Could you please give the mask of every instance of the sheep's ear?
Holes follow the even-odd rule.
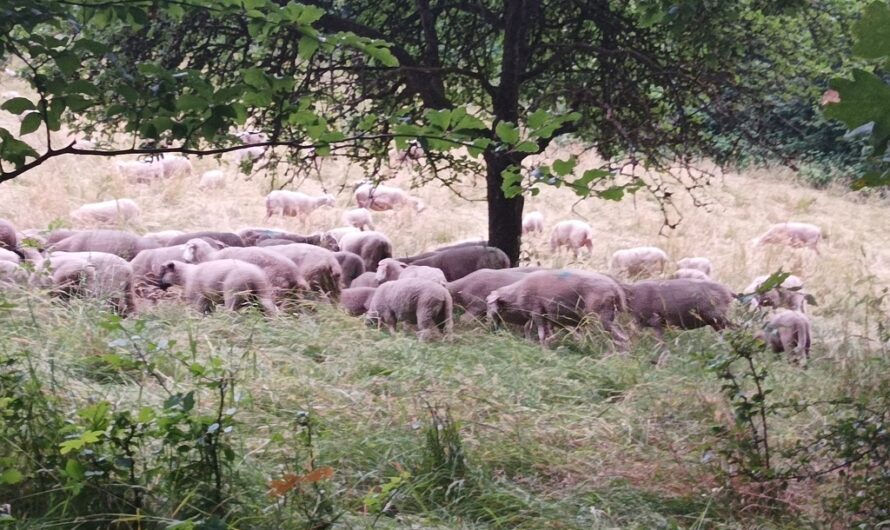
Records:
[[[170,261],[172,262],[169,262],[164,265],[164,269],[171,272],[176,270],[176,262]]]
[[[183,252],[183,259],[187,262],[191,263],[195,261],[196,253],[196,243],[187,243]]]

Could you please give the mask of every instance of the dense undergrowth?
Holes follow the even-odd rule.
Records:
[[[267,320],[256,313],[197,315],[175,305],[163,305],[124,321],[87,302],[63,304],[22,292],[5,297],[0,311],[0,502],[9,505],[3,528],[753,528],[872,527],[888,519],[890,388],[887,378],[886,336],[875,335],[856,343],[842,357],[817,348],[806,370],[763,350],[741,330],[719,336],[705,329],[671,336],[663,365],[653,364],[663,353],[650,337],[642,336],[629,354],[608,354],[594,335],[546,350],[508,334],[461,325],[452,341],[420,343],[407,333],[389,337],[325,305],[304,313]]]

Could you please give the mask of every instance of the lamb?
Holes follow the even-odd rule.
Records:
[[[116,255],[126,260],[131,260],[142,250],[160,247],[157,243],[149,239],[126,232],[113,230],[91,230],[78,232],[52,245],[52,249],[56,251],[75,252],[102,252]]]
[[[130,199],[125,198],[95,203],[88,203],[74,210],[70,214],[71,218],[80,223],[97,224],[114,224],[132,222],[138,220],[141,213],[140,209],[136,203]]]
[[[0,219],[0,248],[14,253],[18,255],[22,258],[25,258],[20,245],[20,239],[17,231],[12,223],[4,219]]]
[[[538,340],[546,345],[552,337],[554,325],[567,326],[578,326],[590,315],[596,316],[603,329],[611,335],[615,343],[623,345],[627,340],[616,323],[616,318],[626,307],[624,291],[616,281],[606,275],[578,270],[543,270],[530,273],[515,283],[497,289],[490,293],[486,299],[489,319],[493,321],[503,319],[509,323],[530,326],[537,329]]]
[[[164,166],[158,161],[116,161],[115,166],[122,177],[137,183],[145,184],[150,183],[163,177],[164,175]]]
[[[322,206],[333,206],[335,202],[335,198],[329,194],[315,197],[299,192],[284,190],[274,190],[267,195],[265,200],[266,210],[266,221],[275,214],[286,216],[305,218],[309,214],[316,209]]]
[[[345,289],[341,292],[340,303],[349,315],[354,316],[360,316],[366,314],[369,309],[371,300],[377,288],[369,287],[360,287],[358,288],[351,288]]]
[[[663,330],[667,327],[677,327],[685,330],[708,326],[718,331],[730,326],[728,314],[734,296],[730,290],[721,284],[707,280],[673,279],[671,280],[647,280],[623,286],[626,294],[629,311],[639,326],[653,328],[658,339],[663,341]]]
[[[679,260],[677,263],[677,269],[694,269],[703,272],[706,276],[710,276],[712,273],[712,264],[711,260],[705,257],[688,257]]]
[[[354,196],[357,205],[361,208],[365,208],[374,211],[383,211],[397,209],[410,205],[419,213],[425,209],[425,205],[421,199],[411,196],[402,189],[392,186],[388,186],[380,184],[376,185],[369,183],[362,183],[354,190]]]
[[[187,158],[180,156],[170,156],[159,159],[159,162],[161,166],[163,177],[167,178],[175,176],[186,176],[191,175],[193,171],[193,167],[191,163]]]
[[[348,288],[355,279],[365,273],[364,263],[360,256],[351,252],[345,251],[339,251],[333,253],[341,267],[341,287]]]
[[[510,267],[510,261],[504,252],[497,248],[493,247],[473,245],[448,249],[430,254],[400,259],[399,261],[413,265],[420,265],[438,268],[442,271],[449,282],[454,281],[480,269],[504,269]]]
[[[370,211],[364,208],[350,209],[343,213],[343,223],[364,231],[366,227],[369,230],[374,230],[374,228],[371,216]]]
[[[453,301],[447,289],[439,284],[419,278],[410,278],[385,283],[376,289],[369,303],[366,320],[371,325],[376,325],[379,329],[381,324],[386,325],[390,332],[395,333],[397,321],[416,325],[418,329],[417,335],[422,340],[428,340],[440,329],[446,336],[451,334],[453,327]]]
[[[768,344],[775,353],[785,352],[789,355],[793,354],[796,359],[805,361],[809,359],[811,344],[811,326],[809,318],[801,312],[792,310],[787,310],[773,314],[762,331],[756,336]]]
[[[349,288],[368,287],[378,287],[379,283],[376,277],[376,272],[365,272],[353,280],[350,284]]]
[[[188,263],[200,263],[225,259],[235,259],[256,265],[266,273],[275,291],[275,299],[280,301],[287,299],[298,299],[302,293],[309,291],[309,284],[302,276],[298,267],[293,261],[271,249],[256,247],[230,247],[219,250],[215,249],[202,239],[194,239],[185,244],[182,253],[182,260]]]
[[[794,275],[790,275],[779,285],[763,293],[758,293],[762,285],[770,276],[765,275],[757,277],[745,288],[744,293],[754,295],[750,303],[753,308],[760,307],[784,308],[805,313],[807,295],[802,292],[803,282],[800,278]]]
[[[190,264],[173,261],[166,262],[161,266],[160,281],[161,288],[166,289],[174,285],[183,286],[185,299],[203,313],[207,313],[222,302],[226,309],[235,310],[246,305],[254,300],[258,302],[263,312],[268,315],[275,315],[278,311],[274,303],[273,288],[265,272],[255,265],[234,259],[225,259],[196,264]]]
[[[523,217],[522,226],[522,234],[529,234],[535,232],[543,233],[544,227],[544,222],[543,215],[538,211],[533,211],[528,213]]]
[[[209,242],[217,242],[228,247],[245,247],[245,243],[238,234],[228,232],[206,231],[197,231],[178,235],[168,240],[167,244],[171,246],[187,243],[191,239],[203,239]]]
[[[202,173],[198,187],[201,189],[217,189],[225,187],[225,173],[221,170],[217,169],[215,170],[209,170]]]
[[[678,279],[710,280],[709,276],[705,273],[698,269],[690,268],[682,268],[675,271],[671,278]]]
[[[135,312],[133,269],[126,260],[116,255],[102,252],[55,252],[41,264],[41,269],[46,271],[48,265],[52,273],[52,284],[55,291],[67,296],[86,296],[98,298],[107,301],[118,314],[126,315]]]
[[[352,252],[362,257],[366,271],[371,272],[376,272],[379,262],[384,259],[392,257],[392,244],[387,236],[379,232],[373,231],[366,231],[362,232],[345,234],[340,240],[340,249],[346,251]]]
[[[445,285],[447,281],[444,274],[440,269],[426,266],[410,265],[405,264],[391,258],[387,258],[380,261],[376,273],[376,277],[378,284],[382,284],[402,278],[420,278],[424,279]]]
[[[326,249],[312,245],[301,243],[293,243],[288,245],[273,246],[267,248],[288,258],[296,264],[302,277],[308,282],[311,290],[325,294],[333,300],[338,298],[341,290],[340,281],[342,270],[338,261],[332,252]]]
[[[778,244],[785,245],[795,248],[809,248],[816,252],[816,254],[820,254],[818,245],[823,236],[821,228],[814,224],[795,222],[787,222],[772,225],[762,236],[753,240],[754,246],[762,246],[766,244]]]
[[[500,269],[481,269],[445,285],[451,294],[455,306],[463,309],[468,316],[480,319],[486,315],[487,307],[486,299],[494,290],[514,283],[524,278],[528,274],[542,269],[532,267],[524,267],[520,268]]]
[[[611,273],[629,278],[648,277],[659,275],[663,273],[665,265],[668,261],[668,256],[664,251],[656,247],[635,247],[637,248],[625,249],[616,251],[612,256],[609,267]]]
[[[550,241],[550,248],[552,252],[556,252],[559,248],[564,246],[571,249],[574,257],[577,258],[579,250],[583,247],[587,249],[588,254],[592,254],[592,248],[593,228],[588,224],[579,220],[565,220],[556,224],[551,232]]]

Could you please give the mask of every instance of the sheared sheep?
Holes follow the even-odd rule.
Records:
[[[193,264],[170,261],[162,264],[159,284],[164,289],[174,285],[183,286],[186,300],[203,313],[210,312],[214,306],[222,303],[228,310],[235,310],[245,306],[253,301],[257,301],[265,314],[274,315],[278,310],[274,303],[273,288],[265,272],[255,265],[235,259],[226,259]]]
[[[707,276],[711,275],[713,266],[711,260],[705,257],[689,257],[678,260],[677,264],[677,269],[693,269],[701,271]]]
[[[795,356],[797,361],[804,362],[809,359],[811,343],[811,326],[809,318],[801,312],[792,310],[787,310],[773,314],[769,319],[761,332],[756,335],[766,342],[776,354],[783,352]]]
[[[121,176],[136,183],[144,184],[153,182],[164,177],[164,166],[158,161],[119,161],[115,161],[115,166]]]
[[[140,209],[136,203],[130,199],[124,198],[94,203],[85,204],[70,213],[71,218],[76,221],[81,223],[98,224],[116,224],[137,221],[141,213]]]
[[[451,294],[455,306],[463,309],[468,315],[477,319],[481,319],[485,316],[487,309],[486,299],[494,290],[514,283],[524,278],[528,274],[542,269],[532,267],[524,267],[520,268],[498,269],[481,269],[471,273],[464,277],[446,284],[446,286]]]
[[[628,278],[650,277],[662,274],[665,266],[668,261],[668,256],[664,251],[656,247],[638,247],[619,250],[612,254],[609,267],[611,273]]]
[[[453,302],[447,289],[440,284],[417,278],[412,278],[388,282],[378,287],[371,298],[366,315],[367,322],[380,328],[383,324],[394,334],[397,322],[402,322],[416,325],[418,329],[417,335],[422,340],[430,339],[439,329],[447,336],[451,334],[453,326]]]
[[[785,245],[795,248],[810,248],[816,252],[816,254],[820,254],[818,246],[823,237],[821,228],[814,224],[795,222],[787,222],[772,225],[764,234],[753,241],[754,246],[761,246],[767,244],[776,244]]]
[[[438,268],[426,266],[410,265],[405,264],[391,258],[387,258],[380,261],[376,272],[376,278],[379,285],[390,281],[394,281],[403,278],[420,278],[439,283],[443,285],[447,283],[444,273]]]
[[[275,214],[284,216],[299,217],[303,219],[316,209],[322,206],[333,206],[335,202],[335,198],[329,194],[325,194],[321,196],[312,196],[299,192],[284,190],[274,190],[267,195],[265,200],[267,220]]]
[[[364,232],[347,233],[340,239],[339,244],[341,250],[352,252],[362,257],[366,271],[371,272],[376,272],[379,262],[384,259],[392,257],[392,244],[388,237],[381,232],[371,231],[362,231]]]
[[[370,183],[363,183],[356,188],[354,192],[354,196],[357,205],[361,208],[365,208],[374,211],[383,211],[397,209],[410,205],[418,212],[424,211],[425,206],[422,200],[418,198],[410,196],[407,192],[397,187],[378,184],[376,186]]]
[[[523,217],[522,226],[522,234],[529,234],[533,232],[543,233],[544,229],[544,221],[542,213],[538,211],[533,211],[528,213]]]
[[[709,326],[718,331],[730,326],[728,314],[734,295],[728,288],[716,282],[704,280],[673,279],[671,280],[648,280],[622,286],[626,293],[628,309],[639,326],[653,328],[658,338],[663,341],[663,330],[667,327],[676,327],[682,329],[695,329],[700,327]]]
[[[42,271],[50,271],[53,289],[66,296],[80,296],[96,298],[110,303],[113,309],[124,316],[135,311],[133,270],[129,263],[119,256],[103,252],[53,252],[50,257],[42,262],[36,275],[38,278]]]
[[[294,262],[297,266],[302,276],[309,284],[311,290],[322,293],[334,300],[338,299],[341,288],[340,281],[343,272],[333,252],[317,246],[301,243],[293,243],[287,245],[271,246],[266,248],[281,254]]]
[[[355,279],[365,273],[364,263],[361,257],[354,253],[346,251],[338,251],[333,254],[341,266],[341,284],[344,288],[348,288]]]
[[[202,173],[198,187],[201,189],[217,189],[225,187],[225,173],[221,170],[217,169],[215,170],[209,170]]]
[[[421,265],[438,268],[444,273],[447,280],[454,281],[480,269],[504,269],[510,267],[510,261],[504,252],[497,248],[477,245],[468,245],[449,248],[441,251],[400,259],[399,261],[413,265]]]
[[[345,211],[342,217],[344,223],[360,230],[374,230],[374,226],[372,220],[370,211],[364,208],[358,208]]]
[[[366,314],[370,306],[370,302],[376,290],[374,287],[360,287],[358,288],[351,288],[345,289],[341,292],[340,303],[349,315],[354,316],[360,316]]]
[[[752,307],[785,308],[805,313],[807,296],[802,290],[804,285],[802,280],[798,277],[794,275],[790,275],[779,285],[763,293],[757,293],[761,286],[770,277],[766,275],[756,277],[745,289],[744,293],[754,295],[750,302]]]
[[[687,279],[702,280],[706,280],[710,279],[707,274],[698,269],[690,268],[681,268],[674,272],[671,278],[678,279]]]
[[[52,250],[70,252],[102,252],[116,255],[126,260],[131,260],[142,250],[160,247],[155,241],[126,232],[113,230],[90,230],[77,232],[51,245]]]
[[[564,246],[570,248],[576,259],[581,248],[587,248],[588,254],[592,254],[592,248],[593,228],[588,224],[579,220],[565,220],[557,223],[551,232],[550,239],[550,248],[552,252],[556,252],[559,248]]]

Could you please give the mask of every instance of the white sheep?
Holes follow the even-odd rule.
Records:
[[[532,211],[525,215],[522,222],[522,231],[524,235],[532,232],[538,232],[543,233],[544,227],[544,222],[543,215],[538,211]]]
[[[193,167],[191,163],[187,158],[180,156],[171,156],[160,159],[160,163],[162,167],[163,176],[167,178],[180,175],[187,176],[193,172]]]
[[[134,221],[138,219],[141,213],[137,204],[131,199],[124,198],[94,203],[86,204],[74,210],[70,214],[71,218],[81,223],[102,224],[114,224]]]
[[[416,278],[427,280],[444,285],[448,283],[446,278],[442,270],[435,267],[408,265],[391,258],[387,258],[379,261],[376,273],[376,281],[380,284],[401,279]]]
[[[199,188],[204,189],[212,189],[223,188],[225,185],[225,173],[221,170],[218,169],[214,170],[209,170],[204,172],[201,176],[199,184]]]
[[[116,161],[115,165],[120,175],[129,180],[139,183],[149,183],[164,177],[164,169],[162,164],[157,161]]]
[[[818,245],[823,237],[821,228],[816,225],[808,223],[792,222],[773,224],[763,235],[752,240],[755,247],[767,244],[778,244],[785,245],[795,248],[810,248],[820,255]]]
[[[619,250],[613,253],[610,263],[610,272],[617,275],[621,275],[633,278],[643,276],[651,277],[663,273],[665,265],[668,260],[667,254],[662,250],[656,247],[646,246]]]
[[[592,253],[592,246],[593,228],[588,224],[579,220],[567,220],[558,222],[554,227],[550,236],[550,248],[552,252],[556,252],[562,246],[568,247],[572,250],[574,257],[578,257],[578,252],[582,247],[587,248],[588,253]]]
[[[706,276],[710,276],[713,268],[711,260],[705,257],[687,257],[677,261],[677,265],[678,269],[695,269],[703,272]]]
[[[383,211],[401,208],[410,204],[418,213],[425,209],[425,205],[421,199],[411,196],[406,192],[398,187],[382,185],[382,184],[375,186],[369,183],[363,183],[357,187],[354,193],[354,197],[358,206],[364,208],[374,211]]]
[[[364,208],[358,208],[345,211],[342,217],[344,223],[360,230],[366,230],[364,229],[374,230],[374,226],[372,220],[370,211]]]
[[[265,199],[267,220],[274,214],[285,216],[294,216],[304,218],[310,213],[321,206],[332,206],[335,202],[335,198],[329,194],[325,194],[321,196],[312,196],[299,192],[284,190],[275,190],[268,194]]]
[[[357,233],[361,231],[353,226],[346,226],[342,227],[338,227],[327,231],[325,235],[330,237],[337,241],[338,245],[341,239],[346,235],[352,233]]]
[[[692,268],[680,268],[671,276],[675,279],[688,279],[705,280],[709,280],[710,278],[707,274],[698,269]]]

